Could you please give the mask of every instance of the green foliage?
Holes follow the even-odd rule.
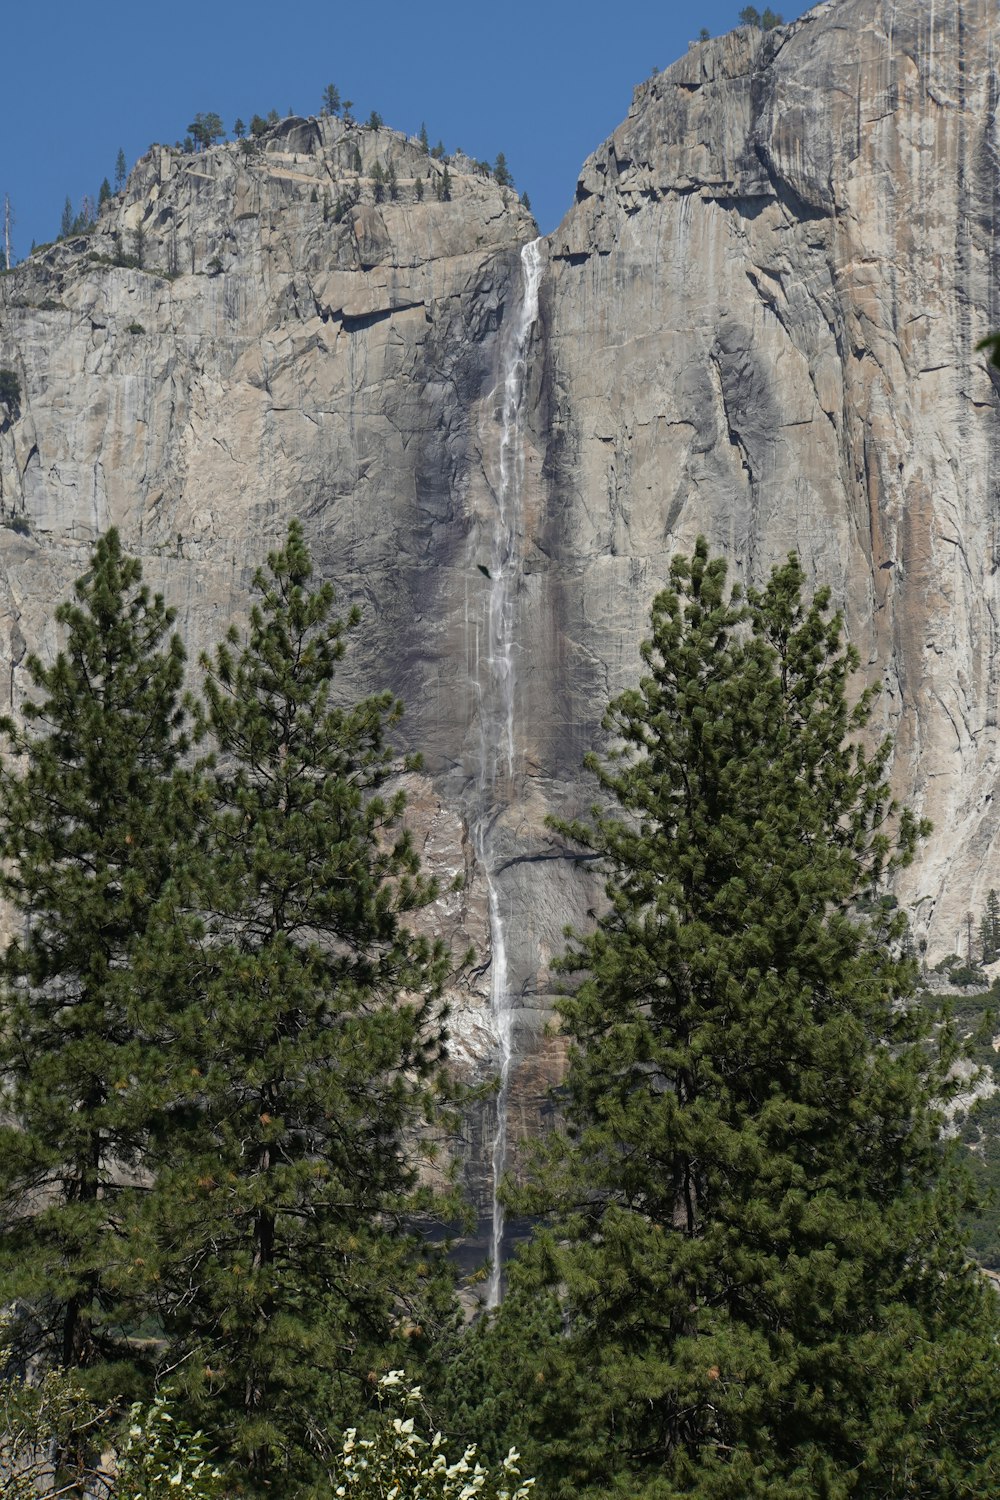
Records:
[[[112,192],[110,184],[106,176],[102,181],[99,189],[98,200],[98,207],[102,209],[104,205],[112,199]]]
[[[143,334],[145,332],[144,325],[134,320],[127,325],[127,330],[130,334],[137,335]]]
[[[127,175],[127,164],[123,148],[119,147],[116,158],[115,169],[115,189],[117,193],[123,191],[126,183]]]
[[[68,238],[73,232],[75,217],[73,211],[72,203],[68,195],[65,200],[60,221],[59,238]]]
[[[607,801],[561,831],[606,862],[608,911],[590,936],[574,937],[563,966],[584,979],[558,1007],[571,1048],[565,1091],[567,1128],[554,1134],[516,1207],[546,1217],[515,1269],[503,1319],[515,1321],[544,1294],[558,1303],[560,1334],[534,1342],[508,1376],[529,1399],[529,1460],[553,1495],[697,1495],[700,1499],[990,1493],[1000,1457],[997,1427],[985,1414],[1000,1401],[997,1300],[966,1263],[958,1220],[969,1196],[941,1140],[938,1101],[954,1090],[950,1031],[934,1046],[912,997],[913,966],[898,953],[905,919],[876,902],[871,918],[857,910],[912,854],[921,827],[889,800],[887,740],[868,755],[848,741],[868,720],[871,694],[849,706],[848,681],[858,663],[823,592],[802,603],[803,571],[794,557],[745,601],[725,588],[725,567],[700,540],[692,559],[675,558],[669,588],[655,600],[641,683],[612,702],[604,723],[613,748],[588,759]]]
[[[752,6],[746,6],[739,12],[739,20],[742,25],[758,27],[764,30],[769,30],[783,24],[783,16],[767,7],[762,13]]]
[[[0,368],[0,404],[4,405],[11,411],[19,408],[21,397],[21,387],[20,380],[16,372],[9,368]]]
[[[419,144],[425,155],[430,155],[430,144],[426,124],[422,121],[418,138]]]
[[[237,117],[233,126],[233,135],[237,141],[241,141],[246,136],[246,126],[241,117]]]
[[[215,142],[223,138],[225,134],[225,128],[220,116],[216,112],[204,113],[199,112],[192,123],[187,128],[188,132],[196,147],[203,150],[209,149]]]
[[[707,27],[702,26],[699,31],[699,41],[706,41],[710,39],[711,33]]]
[[[116,1443],[114,1495],[123,1500],[205,1500],[230,1495],[232,1491],[224,1470],[216,1460],[203,1431],[193,1431],[175,1416],[171,1408],[170,1392],[166,1391],[156,1396],[149,1404],[133,1402]]]
[[[394,1370],[379,1381],[379,1418],[362,1437],[356,1427],[345,1430],[341,1450],[335,1457],[331,1479],[337,1496],[348,1496],[352,1500],[383,1500],[392,1496],[435,1500],[528,1500],[534,1480],[519,1480],[518,1453],[512,1448],[492,1473],[477,1458],[475,1445],[469,1445],[459,1458],[449,1459],[446,1442],[440,1431],[425,1436],[417,1429],[422,1400],[421,1388],[408,1386],[402,1370]]]
[[[985,911],[981,920],[979,932],[982,962],[987,965],[995,962],[1000,955],[1000,900],[995,889],[991,888],[988,895]]]
[[[250,127],[251,136],[256,139],[264,135],[267,131],[269,127],[268,121],[258,114],[255,113],[251,118]]]
[[[500,152],[497,156],[493,171],[494,178],[501,187],[514,187],[514,180],[509,170],[504,153]]]
[[[371,173],[373,184],[374,202],[381,203],[384,198],[386,177],[380,161],[376,160]]]
[[[521,193],[521,202],[524,209],[530,213],[532,212],[532,207],[530,198],[527,192]]]
[[[415,195],[418,202],[422,202],[424,197],[424,187],[422,178],[417,177],[415,181]]]
[[[441,1318],[451,1315],[452,1274],[442,1254],[424,1244],[418,1226],[439,1207],[418,1185],[417,1127],[435,1114],[444,1089],[442,986],[450,965],[442,944],[412,935],[405,921],[436,898],[403,826],[404,795],[388,788],[406,764],[385,742],[402,710],[386,693],[345,704],[336,671],[358,616],[336,619],[329,585],[314,585],[300,526],[293,522],[285,546],[257,576],[248,636],[241,647],[235,631],[204,665],[207,674],[200,730],[218,750],[205,852],[165,901],[137,964],[139,984],[160,1000],[168,1105],[154,1153],[155,1188],[146,1195],[133,1242],[135,1296],[148,1298],[167,1339],[186,1403],[216,1432],[254,1493],[294,1492],[324,1471],[317,1412],[342,1425],[362,1399],[367,1373],[403,1350],[417,1361]]]
[[[341,101],[339,91],[334,83],[330,83],[323,89],[322,104],[322,113],[327,116],[339,116],[341,109]]]
[[[386,176],[386,187],[389,194],[390,200],[395,201],[399,199],[399,187],[396,169],[394,162],[390,162],[387,169]]]
[[[10,1377],[0,1382],[0,1470],[4,1475],[4,1500],[36,1500],[40,1494],[84,1494],[108,1500],[210,1500],[233,1493],[202,1432],[194,1432],[172,1411],[169,1392],[160,1393],[148,1404],[135,1401],[123,1416],[118,1401],[98,1406],[72,1374],[55,1369],[30,1382]]]
[[[360,190],[356,185],[352,185],[340,193],[330,213],[333,222],[338,223],[342,222],[359,200]],[[324,200],[324,215],[326,218],[326,200]]]
[[[184,650],[171,629],[174,614],[142,585],[140,565],[124,555],[114,530],[96,545],[89,572],[76,585],[73,600],[55,610],[66,643],[50,667],[31,655],[26,668],[36,696],[25,707],[26,728],[2,720],[9,749],[0,768],[0,891],[16,915],[16,934],[1,960],[0,1072],[6,1107],[0,1134],[0,1306],[17,1308],[16,1330],[23,1357],[88,1369],[96,1389],[108,1389],[107,1373],[136,1362],[123,1336],[124,1306],[114,1271],[122,1255],[121,1227],[147,1165],[147,1134],[158,1064],[142,1037],[142,1001],[132,984],[131,961],[173,867],[179,830],[185,822],[179,761],[186,749],[180,695]]]
[[[379,130],[383,125],[383,120],[380,114],[373,109],[366,124],[366,128],[373,130]]]
[[[446,165],[437,180],[436,190],[436,194],[439,201],[446,202],[451,200],[451,179],[448,167]]]

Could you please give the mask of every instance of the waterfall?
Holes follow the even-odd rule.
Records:
[[[512,1059],[513,1011],[508,970],[505,914],[496,880],[492,832],[498,809],[514,797],[515,757],[515,700],[516,598],[521,569],[519,542],[522,530],[522,497],[524,473],[524,404],[528,344],[538,311],[538,296],[542,267],[541,240],[532,241],[521,248],[522,294],[518,316],[502,349],[502,379],[495,392],[501,396],[498,476],[489,576],[487,647],[488,682],[480,694],[481,746],[478,813],[474,841],[486,882],[491,951],[490,1007],[495,1040],[498,1083],[495,1126],[491,1154],[492,1188],[491,1270],[486,1299],[487,1307],[496,1307],[501,1300],[504,1211],[498,1195],[507,1155],[507,1110]]]

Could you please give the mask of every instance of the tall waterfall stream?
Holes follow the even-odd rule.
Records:
[[[537,314],[542,265],[541,242],[536,239],[521,248],[522,296],[519,313],[502,348],[499,461],[489,578],[486,682],[481,686],[480,709],[481,747],[478,814],[474,833],[477,855],[486,880],[491,951],[490,1004],[495,1041],[498,1088],[491,1156],[492,1190],[491,1268],[486,1300],[487,1307],[497,1307],[501,1298],[505,1216],[498,1192],[507,1158],[507,1122],[513,1034],[513,1009],[508,970],[506,932],[502,895],[495,878],[494,823],[499,808],[514,796],[515,766],[515,664],[518,590],[521,568],[519,542],[523,527],[524,413],[528,345]]]

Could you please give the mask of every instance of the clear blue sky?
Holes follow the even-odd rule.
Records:
[[[551,230],[570,206],[581,162],[625,117],[634,85],[681,54],[702,25],[715,34],[734,26],[743,0],[709,0],[701,5],[649,0],[506,0],[485,4],[470,0],[330,0],[277,4],[254,0],[170,0],[158,5],[110,0],[22,0],[4,7],[0,80],[0,194],[9,193],[15,216],[14,259],[56,234],[67,194],[77,210],[84,192],[96,196],[102,177],[113,179],[116,154],[121,145],[130,167],[151,142],[182,139],[195,112],[216,111],[229,129],[237,116],[318,112],[325,83],[334,81],[362,120],[375,108],[389,126],[415,134],[425,120],[431,139],[491,161],[503,150],[519,190],[527,190],[543,233]]]

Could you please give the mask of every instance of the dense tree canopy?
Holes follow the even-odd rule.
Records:
[[[202,729],[217,753],[205,851],[184,889],[164,904],[162,929],[146,949],[142,984],[161,991],[176,1093],[167,1115],[144,1222],[141,1279],[146,1279],[191,1400],[207,1409],[230,1454],[268,1494],[322,1469],[322,1438],[358,1409],[368,1371],[405,1350],[412,1366],[450,1300],[452,1280],[443,1257],[423,1243],[415,1226],[436,1205],[418,1190],[418,1127],[433,1116],[441,1093],[444,1026],[441,989],[450,964],[442,944],[413,935],[406,919],[436,899],[401,821],[404,794],[386,788],[404,764],[386,741],[402,709],[389,693],[345,702],[335,681],[347,633],[358,621],[335,618],[331,586],[311,584],[311,565],[300,527],[293,523],[285,546],[257,576],[248,636],[239,650],[235,633],[208,659]]]
[[[869,756],[848,741],[868,719],[869,695],[849,707],[848,681],[857,661],[822,593],[802,603],[803,572],[794,557],[743,604],[701,541],[692,559],[675,559],[669,588],[655,601],[642,681],[612,703],[605,722],[614,748],[590,759],[607,801],[564,831],[607,862],[609,910],[591,935],[574,940],[565,964],[584,978],[558,1008],[572,1047],[565,1097],[568,1128],[555,1136],[523,1206],[547,1217],[514,1273],[514,1290],[492,1335],[509,1372],[520,1364],[530,1462],[551,1494],[696,1495],[703,1499],[991,1494],[998,1474],[996,1298],[966,1262],[955,1216],[963,1195],[939,1136],[948,1062],[909,1002],[914,970],[900,952],[902,921],[877,905],[871,920],[858,907],[913,852],[920,828],[888,798],[888,742]],[[539,1316],[548,1296],[552,1334],[511,1358],[520,1319]]]
[[[3,720],[8,747],[0,772],[0,888],[19,924],[0,966],[0,1073],[7,1108],[0,1135],[0,1306],[16,1305],[24,1355],[98,1370],[132,1358],[123,1337],[127,1320],[115,1274],[121,1258],[121,1223],[147,1161],[147,1130],[155,1095],[149,1051],[143,1046],[144,1005],[134,986],[132,962],[173,866],[188,823],[187,780],[177,768],[186,747],[180,698],[184,654],[169,610],[143,586],[138,563],[124,555],[114,530],[97,543],[90,570],[76,585],[75,598],[55,611],[67,642],[50,667],[32,655],[26,667],[36,695],[24,706],[25,728]]]

